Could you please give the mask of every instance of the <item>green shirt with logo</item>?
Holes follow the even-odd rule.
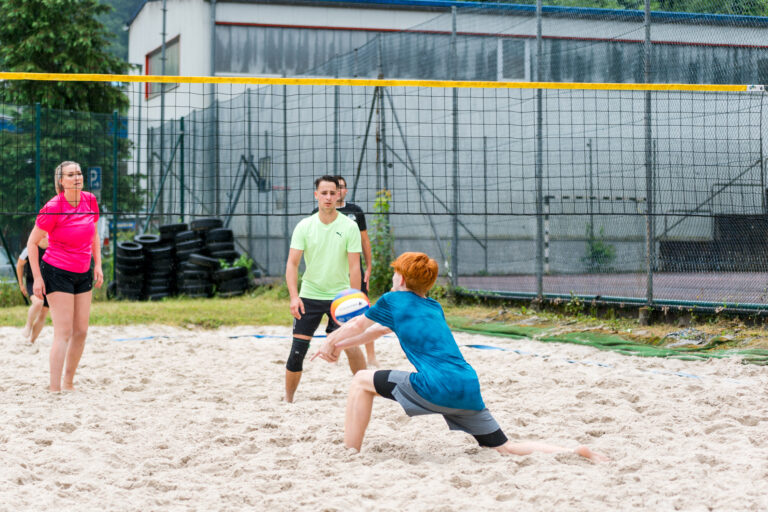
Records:
[[[339,214],[334,221],[327,225],[321,222],[317,213],[300,221],[294,229],[290,245],[291,249],[302,250],[306,268],[303,275],[299,294],[301,298],[320,300],[332,300],[339,292],[350,288],[348,253],[362,253],[361,236],[357,224],[346,216]]]

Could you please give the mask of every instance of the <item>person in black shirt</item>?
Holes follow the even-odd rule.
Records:
[[[35,348],[34,344],[44,325],[48,309],[47,304],[35,296],[32,289],[34,280],[29,262],[28,252],[26,247],[20,255],[17,261],[16,268],[17,277],[22,294],[29,298],[30,302],[30,307],[28,313],[27,321],[22,331],[22,336]],[[48,239],[46,235],[38,244],[40,262],[48,244]]]

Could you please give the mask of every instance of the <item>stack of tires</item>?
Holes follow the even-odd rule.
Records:
[[[122,298],[130,300],[140,300],[143,295],[145,267],[145,258],[142,245],[139,243],[129,241],[117,242],[115,270],[116,280],[115,293],[118,298]]]
[[[174,268],[172,250],[172,245],[163,242],[160,235],[144,234],[134,236],[134,241],[143,246],[145,260],[144,273],[144,298],[151,300],[158,300],[169,296],[173,293],[174,285],[172,277]]]
[[[116,261],[117,279],[112,291],[117,297],[133,300],[157,300],[177,294],[193,297],[212,297],[215,291],[219,296],[230,297],[242,295],[252,286],[247,268],[241,267],[221,268],[223,262],[230,265],[242,255],[236,250],[232,230],[223,227],[222,219],[215,218],[200,218],[189,223],[167,224],[159,226],[160,235],[135,235],[133,242],[118,242],[117,247]]]

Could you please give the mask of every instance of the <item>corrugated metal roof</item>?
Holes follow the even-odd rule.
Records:
[[[344,6],[362,8],[374,8],[397,7],[401,8],[446,11],[455,6],[459,9],[480,9],[535,16],[535,5],[527,5],[504,3],[455,1],[447,0],[228,0],[224,0],[220,3],[246,3],[327,6]],[[761,27],[768,26],[768,17],[752,16],[655,11],[651,13],[652,23],[675,23]],[[631,10],[573,7],[545,6],[542,13],[548,16],[588,19],[620,19],[630,21],[641,21],[644,17],[644,12],[639,10]],[[130,26],[146,4],[157,0],[144,0],[135,11],[126,23]]]

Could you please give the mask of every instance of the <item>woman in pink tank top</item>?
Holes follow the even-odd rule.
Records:
[[[33,293],[50,307],[54,333],[49,360],[50,366],[50,391],[74,390],[73,380],[84,348],[88,327],[93,283],[99,288],[103,281],[101,261],[101,246],[96,226],[99,216],[98,204],[94,195],[83,190],[83,176],[79,163],[66,161],[55,169],[55,185],[57,194],[41,210],[27,244],[30,265],[34,278]],[[41,263],[38,262],[38,242],[48,233],[49,245]]]

